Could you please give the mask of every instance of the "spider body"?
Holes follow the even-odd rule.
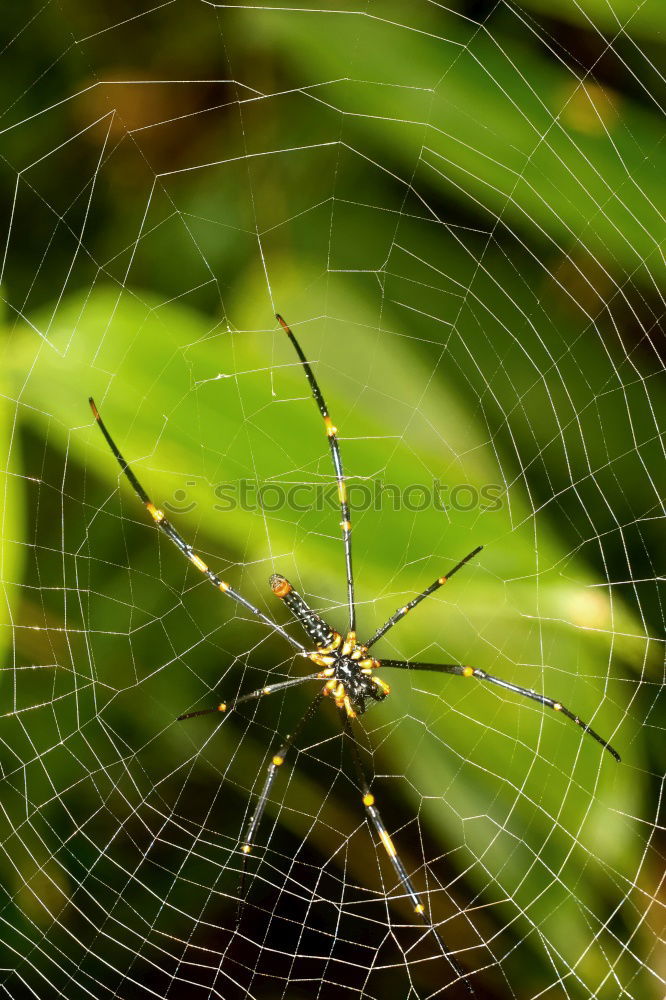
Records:
[[[351,655],[346,656],[339,653],[335,655],[335,664],[327,669],[333,671],[333,675],[324,688],[324,693],[332,695],[338,707],[343,707],[350,719],[363,714],[371,703],[383,701],[390,692],[390,686],[372,672],[379,666],[379,662],[363,654],[363,647],[356,645]],[[319,654],[312,654],[310,659],[314,659]],[[349,642],[348,636],[345,645]]]
[[[450,968],[472,997],[477,997],[468,975],[453,957],[428,914],[384,824],[362,764],[354,733],[355,717],[363,714],[372,703],[384,700],[391,689],[376,673],[380,669],[428,671],[470,678],[510,691],[569,718],[619,762],[620,757],[613,746],[558,700],[490,674],[482,669],[458,663],[443,664],[409,660],[374,659],[368,650],[414,608],[443,585],[481,550],[480,545],[398,610],[364,642],[357,642],[351,533],[351,516],[336,429],[313,371],[291,329],[278,314],[277,319],[295,349],[323,421],[330,450],[340,506],[342,537],[345,561],[349,626],[344,637],[313,611],[282,574],[273,574],[269,580],[273,593],[282,600],[316,648],[311,651],[277,622],[258,608],[211,569],[156,506],[126,462],[102,420],[92,397],[89,401],[94,418],[127,479],[157,527],[219,592],[243,607],[291,645],[295,655],[318,666],[317,672],[296,676],[270,684],[212,708],[191,711],[179,716],[180,720],[216,712],[229,713],[242,703],[252,702],[279,691],[317,681],[320,689],[290,734],[286,736],[269,764],[257,803],[238,843],[244,857],[252,851],[275,778],[304,726],[310,721],[325,699],[335,702],[356,772],[359,792],[369,825],[376,832],[413,909],[433,935]]]
[[[274,594],[280,598],[299,621],[310,639],[317,645],[317,649],[307,653],[308,658],[317,665],[324,668],[318,676],[326,681],[321,694],[333,697],[337,707],[343,709],[350,719],[364,713],[370,703],[384,700],[390,691],[390,687],[374,673],[381,662],[368,655],[367,647],[357,641],[355,632],[350,630],[344,638],[313,610],[285,577],[274,573],[269,581]]]

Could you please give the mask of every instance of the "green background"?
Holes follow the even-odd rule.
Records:
[[[284,313],[311,359],[339,431],[349,483],[409,486],[497,487],[499,509],[356,505],[353,538],[360,630],[363,636],[479,543],[486,547],[473,563],[377,645],[376,655],[469,663],[562,700],[613,742],[624,759],[620,766],[572,725],[527,701],[456,678],[391,674],[392,696],[365,717],[358,736],[388,828],[441,933],[485,997],[660,997],[656,905],[661,869],[657,832],[663,671],[663,465],[659,346],[664,287],[663,120],[660,115],[663,15],[657,2],[439,6],[429,3],[227,8],[179,1],[161,7],[70,1],[6,12],[2,175],[6,246],[3,252],[2,487],[1,937],[0,978],[10,995],[78,995],[268,997],[461,995],[431,940],[420,941],[392,869],[370,836],[333,710],[322,711],[275,787],[248,874],[249,902],[238,934],[234,926],[239,870],[237,840],[276,744],[307,706],[308,691],[291,691],[228,717],[176,723],[176,715],[299,672],[283,641],[207,586],[151,525],[90,418],[90,393],[137,475],[211,565],[269,615],[288,621],[266,581],[281,571],[334,626],[345,628],[344,567],[335,510],[219,508],[219,485],[331,485],[329,450],[302,372],[273,314]]]

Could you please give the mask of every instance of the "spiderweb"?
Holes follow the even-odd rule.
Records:
[[[252,602],[302,637],[266,581],[279,570],[333,626],[345,628],[344,567],[328,448],[301,369],[272,314],[283,312],[312,362],[338,427],[354,516],[354,565],[362,639],[479,543],[483,553],[381,640],[377,656],[468,663],[564,701],[619,748],[620,766],[571,724],[531,702],[459,677],[391,672],[392,695],[361,719],[356,740],[382,815],[432,922],[482,998],[655,998],[663,996],[663,828],[660,824],[663,733],[663,483],[659,342],[663,308],[663,55],[657,3],[373,3],[325,5],[62,3],[6,11],[3,117],[2,616],[0,983],[7,997],[466,997],[431,930],[415,921],[404,889],[364,817],[353,764],[329,704],[304,731],[273,788],[241,889],[240,834],[256,803],[270,758],[313,694],[300,688],[247,704],[236,713],[177,723],[178,715],[298,674],[301,667],[281,638],[207,585],[152,526],[89,417],[90,393],[136,473],[201,555]]]

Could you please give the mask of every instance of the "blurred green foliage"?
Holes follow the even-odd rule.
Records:
[[[2,408],[4,730],[2,736],[6,966],[13,967],[36,933],[109,985],[133,966],[138,941],[162,935],[220,953],[220,930],[233,922],[236,861],[232,852],[257,772],[306,704],[307,693],[272,699],[216,727],[207,719],[179,726],[176,715],[294,671],[285,645],[205,585],[154,531],[91,420],[86,397],[94,395],[117,442],[157,502],[187,511],[173,519],[209,561],[260,607],[284,622],[266,579],[277,568],[340,628],[344,627],[342,554],[333,510],[219,510],[217,486],[246,480],[264,484],[331,483],[330,458],[304,377],[272,315],[279,308],[311,357],[341,436],[349,483],[499,485],[500,510],[356,510],[354,552],[361,627],[367,633],[480,541],[486,548],[476,562],[388,636],[377,654],[467,662],[561,698],[621,749],[620,768],[574,727],[531,704],[448,677],[391,676],[393,695],[366,717],[368,763],[400,850],[466,968],[479,969],[485,996],[535,996],[570,997],[654,996],[652,920],[643,918],[660,872],[646,845],[653,830],[663,612],[659,593],[660,415],[653,347],[663,291],[663,130],[637,55],[661,52],[654,4],[613,5],[626,30],[609,46],[600,31],[612,30],[607,5],[530,5],[520,10],[382,3],[362,11],[227,9],[176,3],[149,13],[70,0],[16,18],[3,71],[14,102],[5,114],[3,178],[8,208]],[[288,897],[322,869],[334,900],[343,877],[373,917],[368,928],[335,932],[360,943],[386,921],[383,887],[400,896],[364,829],[352,776],[330,712],[267,809],[266,855],[253,874],[254,918],[296,905],[269,894],[284,879]],[[415,961],[412,973],[419,997],[441,987],[441,964]],[[377,964],[373,995],[388,995],[403,961],[397,951]],[[55,975],[46,949],[40,960],[67,996],[67,961]],[[138,981],[166,996],[160,972],[141,970]],[[390,915],[407,924],[405,905],[396,898]],[[251,950],[230,956],[243,967],[257,958]]]

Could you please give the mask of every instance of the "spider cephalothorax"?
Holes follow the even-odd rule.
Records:
[[[286,578],[275,573],[270,579],[270,585],[275,595],[281,598],[301,624],[308,635],[317,644],[317,649],[308,653],[309,659],[323,669],[319,676],[326,682],[322,693],[333,697],[337,706],[344,709],[350,718],[364,713],[370,701],[381,701],[390,693],[390,686],[375,674],[380,665],[380,661],[368,655],[368,648],[357,641],[355,631],[349,631],[344,638],[311,609]]]

